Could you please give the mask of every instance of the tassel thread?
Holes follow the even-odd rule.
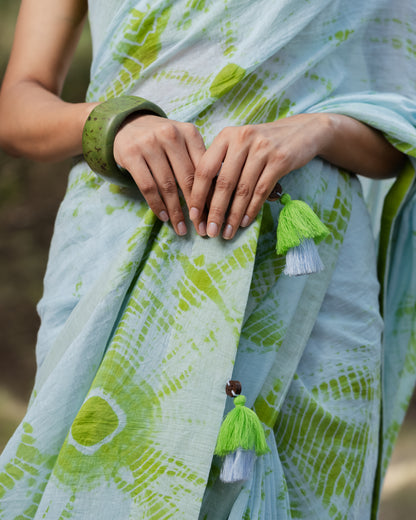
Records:
[[[235,408],[228,413],[223,422],[219,433],[215,450],[215,454],[225,458],[220,475],[220,479],[224,482],[235,482],[248,480],[253,470],[256,457],[264,454],[270,451],[266,441],[264,430],[261,422],[254,411],[245,406],[246,400],[245,395],[238,395],[233,392],[235,396],[234,401]]]
[[[286,265],[284,273],[290,276],[296,276],[314,273],[322,271],[324,267],[318,252],[316,245],[327,237],[330,233],[328,229],[325,225],[314,212],[308,204],[300,200],[294,200],[286,193],[280,196],[280,201],[284,206],[280,213],[276,236],[276,251],[278,255],[286,255]]]
[[[313,239],[307,239],[301,242],[299,246],[289,249],[286,255],[286,265],[283,273],[290,276],[296,276],[320,272],[325,268],[320,257],[315,243]]]

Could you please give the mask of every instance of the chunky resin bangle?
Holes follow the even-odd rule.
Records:
[[[120,185],[128,185],[132,183],[131,177],[127,170],[120,168],[117,164],[114,158],[113,151],[114,140],[117,132],[121,125],[129,115],[138,112],[144,112],[154,114],[163,117],[167,117],[163,110],[155,104],[140,97],[134,96],[123,96],[107,100],[94,108],[90,114],[84,126],[82,138],[82,145],[84,158],[92,170],[100,176],[112,183]]]

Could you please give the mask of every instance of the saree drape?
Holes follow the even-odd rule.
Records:
[[[274,252],[279,203],[266,203],[256,221],[232,240],[203,239],[190,230],[186,237],[177,237],[169,224],[159,223],[136,188],[114,186],[96,176],[82,161],[72,169],[66,194],[57,217],[39,311],[42,322],[37,345],[38,372],[28,412],[0,458],[0,519],[213,519],[366,519],[376,515],[378,489],[415,379],[416,349],[414,328],[416,280],[412,269],[415,253],[414,158],[416,154],[416,53],[415,8],[407,2],[312,0],[208,1],[90,0],[93,59],[87,100],[101,100],[125,94],[137,94],[159,104],[172,119],[195,122],[207,145],[224,126],[266,122],[303,112],[334,112],[350,115],[378,129],[410,159],[387,198],[380,233],[380,275],[383,290],[384,332],[379,310],[375,252],[370,223],[358,179],[317,158],[281,180],[285,191],[309,203],[330,229],[330,236],[318,247],[326,269],[322,273],[296,278],[283,276],[284,259]],[[212,457],[223,414],[232,406],[223,389],[230,376],[240,380],[249,405],[254,408],[265,426],[270,453],[257,459],[253,477],[243,484],[222,484],[218,479],[220,461]]]

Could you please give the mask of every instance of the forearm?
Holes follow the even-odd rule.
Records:
[[[329,162],[344,169],[367,177],[381,179],[395,176],[400,170],[406,160],[406,156],[392,146],[380,132],[356,120],[346,116],[337,114],[317,114],[325,129],[325,135],[318,155]]]
[[[82,132],[84,124],[90,112],[96,104],[92,103],[79,103],[75,104],[62,101],[58,96],[50,92],[35,81],[25,80],[3,89],[0,98],[0,146],[8,153],[18,156],[25,156],[35,160],[44,161],[50,161],[59,160],[82,153]]]
[[[245,227],[253,221],[278,182],[286,175],[300,169],[316,157],[321,157],[334,165],[351,172],[375,178],[388,178],[398,173],[405,160],[405,156],[393,148],[381,133],[349,117],[335,114],[313,113],[295,115],[269,123],[225,128],[215,138],[196,168],[190,202],[190,216],[196,230],[201,234],[205,226],[210,237],[217,236],[224,224],[223,237],[231,240],[240,226]],[[204,209],[209,206],[208,216],[204,219]],[[212,182],[216,179],[215,188],[212,194]]]

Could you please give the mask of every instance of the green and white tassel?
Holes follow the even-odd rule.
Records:
[[[244,395],[235,395],[234,400],[235,408],[228,413],[223,422],[219,433],[215,450],[215,454],[225,458],[221,469],[220,478],[223,482],[230,483],[248,480],[251,476],[256,458],[270,451],[266,441],[265,434],[262,424],[258,417],[254,411],[245,406],[246,399]]]
[[[280,201],[284,206],[280,214],[277,229],[276,253],[280,255],[286,255],[286,265],[284,273],[290,276],[295,276],[313,273],[322,271],[324,267],[319,255],[316,245],[329,235],[329,230],[321,221],[308,204],[300,200],[292,200],[289,194],[285,193],[280,197]]]

